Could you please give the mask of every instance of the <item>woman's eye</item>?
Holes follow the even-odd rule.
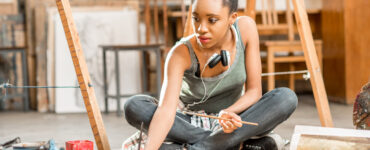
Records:
[[[210,18],[209,21],[211,23],[215,23],[219,20],[215,18],[214,18]]]
[[[199,20],[200,19],[196,17],[192,17],[194,21],[198,22]]]

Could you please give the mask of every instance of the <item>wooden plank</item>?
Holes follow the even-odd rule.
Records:
[[[151,24],[150,9],[150,0],[145,0],[145,4],[144,13],[145,20],[146,34],[145,38],[146,38],[145,44],[149,44],[151,41],[151,27],[150,22]],[[145,75],[147,76],[142,79],[146,79],[148,84],[145,88],[145,86],[143,86],[143,90],[146,91],[150,91],[151,84],[150,81],[150,67],[144,68],[144,66],[150,66],[150,57],[148,52],[143,52],[143,57],[141,58],[146,60],[144,61],[148,64],[141,64],[142,66],[142,68],[146,69],[147,74]],[[144,80],[143,82],[145,82]]]
[[[16,86],[23,86],[24,84],[23,76],[25,75],[22,71],[22,57],[21,53],[16,53],[15,56],[16,62],[15,66],[17,66],[15,72],[17,75],[17,81],[16,81],[12,83],[16,83]],[[22,93],[24,89],[15,89],[17,92]]]
[[[274,26],[262,24],[261,25],[257,25],[257,29],[260,31],[261,30],[284,30],[288,28],[288,25],[286,24],[282,24],[272,25]]]
[[[278,15],[276,9],[275,0],[272,0],[271,2],[272,8],[273,20],[273,24],[275,24],[275,25],[279,23],[278,19]]]
[[[48,28],[47,35],[47,53],[50,53],[50,55],[48,55],[49,59],[51,59],[51,61],[47,61],[48,65],[46,66],[50,67],[50,72],[49,72],[47,68],[47,73],[50,73],[50,81],[48,78],[47,84],[52,86],[56,86],[56,68],[55,70],[56,63],[55,52],[54,47],[55,49],[55,43],[54,22],[53,18],[54,14],[58,13],[58,11],[55,7],[55,9],[50,9],[48,15],[48,25],[47,30]],[[54,112],[55,110],[56,105],[55,101],[56,89],[54,88],[52,89],[48,89],[49,101],[49,111],[50,111]]]
[[[180,17],[180,19],[183,15],[183,13],[180,9],[180,11],[173,10],[169,10],[168,15],[168,17],[172,17],[175,18]]]
[[[145,19],[146,35],[146,44],[149,44],[151,39],[150,38],[150,31],[151,33],[150,26],[150,7],[149,0],[145,0],[145,13],[144,17],[145,15]]]
[[[301,49],[301,41],[295,40],[296,41],[277,40],[275,41],[265,41],[264,43],[269,46],[283,47],[287,46],[294,47],[291,49]],[[322,44],[322,41],[320,40],[314,40],[315,45],[317,46]],[[288,50],[291,51],[297,51],[295,50]]]
[[[47,66],[46,59],[46,30],[45,32],[46,26],[46,9],[44,5],[38,5],[35,9],[35,21],[39,22],[38,23],[35,27],[35,39],[35,50],[37,62],[36,65],[36,84],[39,86],[43,86],[47,85],[47,77],[46,70]],[[37,111],[40,112],[47,112],[48,110],[48,96],[47,89],[43,88],[38,88],[36,97],[37,99]]]
[[[272,11],[271,13],[272,9],[273,6],[272,5],[272,0],[267,0],[266,4],[267,2],[267,19],[268,23],[266,24],[271,25],[273,24],[272,19]]]
[[[314,9],[308,9],[307,12],[310,16],[311,15],[320,14],[321,13],[321,9],[317,9],[313,8]],[[240,15],[244,15],[246,13],[244,12],[249,10],[244,10],[241,9],[240,11],[240,9],[236,12]],[[285,10],[276,10],[276,11],[278,15],[285,14]],[[173,16],[174,14],[173,18],[174,17],[182,16],[179,14],[182,12],[173,12]],[[255,15],[261,15],[262,11],[263,10],[255,10]],[[247,0],[249,4],[250,3],[252,2],[249,2],[253,0],[248,1],[250,0]],[[247,9],[249,9],[248,7]]]
[[[167,6],[167,2],[166,0],[162,0],[162,2],[163,8],[162,6],[163,14],[163,28],[164,28],[163,30],[164,34],[163,32],[164,40],[164,50],[162,51],[161,64],[161,69],[162,67],[161,73],[162,77],[161,78],[163,83],[164,75],[164,68],[166,67],[164,67],[166,56],[170,50],[170,47],[168,45],[169,41],[168,43],[168,21]]]
[[[288,28],[288,39],[289,41],[293,41],[294,39],[294,26],[292,12],[290,6],[290,0],[286,0],[286,17]]]
[[[158,17],[159,13],[158,12],[158,5],[157,1],[159,0],[154,0],[154,11],[153,9],[154,13],[154,23],[155,39],[156,43],[159,43],[159,23],[158,19],[159,21]]]
[[[34,46],[34,36],[33,19],[33,9],[35,1],[36,0],[26,0],[25,3],[26,10],[25,11],[26,33],[26,44],[27,50],[26,48],[28,75],[28,79],[29,85],[36,85],[36,73],[35,71],[36,65]],[[36,89],[31,88],[30,90],[29,88],[30,105],[31,109],[37,109],[36,94]]]
[[[265,4],[265,0],[261,0],[262,10],[261,14],[262,16],[262,24],[266,25],[267,23],[268,25],[267,20],[266,10],[265,6],[266,8]]]
[[[309,70],[311,77],[310,79],[315,99],[316,105],[319,115],[322,126],[333,127],[333,124],[329,106],[326,92],[319,63],[315,48],[311,30],[305,6],[303,0],[293,0],[295,15],[300,36],[304,52],[307,67]]]
[[[185,0],[180,0],[182,1],[181,4],[181,14],[182,12],[181,21],[182,27],[185,27],[186,17],[186,9]],[[189,11],[191,11],[190,9]]]
[[[162,1],[163,5],[163,16],[164,32],[164,39],[165,47],[167,47],[168,41],[168,23],[167,8],[167,4],[166,0],[164,0]],[[166,55],[167,51],[167,49],[165,52]]]
[[[275,57],[274,60],[275,63],[279,63],[294,62],[304,62],[305,60],[306,59],[302,56],[289,56],[285,57]]]
[[[175,30],[176,28],[175,34],[176,32],[176,38],[180,39],[181,38],[183,37],[184,27],[182,23],[181,18],[177,18],[175,23],[176,25]]]
[[[244,14],[250,17],[254,20],[255,20],[256,16],[256,7],[255,9],[256,5],[256,0],[246,0],[246,5],[248,6],[244,7],[247,9],[244,10]]]
[[[187,18],[185,25],[185,27],[183,37],[186,37],[192,34],[193,34],[193,30],[192,19],[192,10],[191,12],[192,8],[192,4],[190,1],[189,8]]]
[[[63,25],[69,47],[76,73],[80,88],[82,94],[89,119],[90,123],[95,139],[95,141],[99,150],[110,150],[110,148],[100,111],[98,104],[96,100],[94,88],[88,85],[91,85],[91,81],[86,63],[80,41],[75,24],[74,23],[71,10],[70,5],[68,0],[56,0],[56,2]]]
[[[20,24],[16,24],[14,27],[15,32],[14,33],[15,39],[15,43],[16,47],[23,47],[27,46],[24,44],[26,43],[25,38],[25,30],[24,23]]]

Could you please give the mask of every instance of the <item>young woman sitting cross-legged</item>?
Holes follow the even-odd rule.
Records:
[[[261,65],[259,45],[259,38],[254,20],[245,16],[239,18],[236,12],[238,0],[194,0],[192,6],[192,22],[194,29],[194,34],[180,40],[171,50],[166,58],[164,80],[159,101],[152,97],[143,95],[137,95],[129,98],[124,107],[125,116],[129,124],[139,129],[143,121],[144,131],[147,136],[145,150],[168,149],[214,150],[239,149],[242,142],[247,143],[242,145],[245,149],[254,147],[253,144],[258,143],[266,149],[275,149],[280,145],[276,142],[277,135],[271,134],[272,130],[290,116],[297,106],[297,98],[295,93],[287,88],[277,88],[262,95],[261,78]],[[231,121],[206,118],[188,114],[183,111],[216,116],[231,119]],[[241,124],[241,121],[256,122],[258,126]],[[162,144],[170,140],[173,144]],[[257,136],[263,137],[259,139],[253,139]]]

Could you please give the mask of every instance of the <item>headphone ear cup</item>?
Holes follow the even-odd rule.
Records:
[[[211,60],[210,61],[208,65],[211,69],[212,68],[218,64],[221,60],[221,56],[219,55],[216,56],[216,57]]]
[[[221,61],[223,66],[228,66],[229,60],[229,58],[228,51],[224,50],[221,50],[221,57],[222,57]]]

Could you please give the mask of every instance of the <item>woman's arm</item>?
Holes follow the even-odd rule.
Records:
[[[153,149],[157,150],[163,142],[173,124],[175,117],[176,113],[176,109],[179,102],[179,95],[181,88],[183,74],[186,69],[190,67],[190,58],[189,53],[185,45],[179,45],[171,50],[168,55],[166,61],[165,66],[164,77],[160,99],[157,110],[155,112],[149,127],[148,136],[148,141],[145,147],[146,150],[150,150]]]
[[[231,106],[224,110],[238,114],[242,112],[254,104],[260,99],[262,95],[261,74],[261,64],[259,44],[259,38],[257,30],[256,24],[252,18],[245,16],[240,17],[238,24],[244,44],[246,45],[245,54],[245,60],[246,72],[247,76],[245,92],[243,96]]]
[[[220,123],[225,133],[230,133],[242,125],[240,122],[241,118],[237,114],[241,113],[254,104],[260,99],[262,95],[261,74],[261,64],[259,44],[259,38],[256,25],[252,18],[244,16],[239,18],[238,24],[244,45],[246,45],[245,54],[245,64],[247,77],[245,91],[244,95],[239,98],[234,104],[220,112],[219,115],[221,117],[233,119],[233,122],[228,121],[220,120]]]

